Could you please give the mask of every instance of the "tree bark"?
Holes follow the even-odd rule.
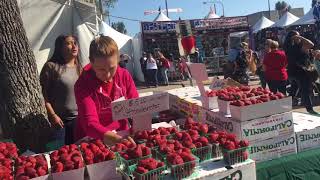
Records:
[[[16,0],[0,0],[0,112],[1,124],[6,137],[14,138],[13,139],[22,152],[27,149],[37,152],[45,151],[44,146],[47,140],[47,134],[50,124],[47,117],[43,99],[34,55],[30,47],[23,25],[18,6]]]

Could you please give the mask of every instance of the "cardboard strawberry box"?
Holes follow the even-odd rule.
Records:
[[[108,178],[111,179],[119,178],[121,176],[117,175],[116,168],[117,164],[116,159],[116,154],[106,147],[101,140],[94,140],[94,139],[89,141],[80,143],[80,147],[85,162],[88,175],[90,180],[103,180]]]
[[[205,123],[211,124],[215,126],[221,130],[226,130],[226,131],[234,134],[238,137],[242,139],[247,139],[250,143],[250,144],[268,139],[274,137],[285,136],[294,133],[294,124],[293,119],[292,112],[288,112],[274,115],[266,117],[256,119],[248,121],[241,121],[233,120],[233,118],[221,114],[216,112],[210,111],[205,112],[206,119]]]
[[[216,96],[214,97],[209,97],[209,109],[218,109],[219,108],[218,103],[218,97]]]
[[[295,133],[290,134],[292,135],[279,137],[272,138],[252,144],[249,146],[250,158],[256,161],[256,162],[260,162],[268,160],[276,159],[287,155],[296,154],[297,152],[297,146]]]
[[[84,180],[84,173],[85,169],[83,166],[83,168],[71,170],[57,173],[52,173],[51,175],[53,180],[72,180],[70,179]]]
[[[77,145],[73,144],[69,145],[66,145],[57,150],[50,153],[51,175],[53,180],[72,180],[70,179],[84,180],[84,171],[85,169],[83,159],[80,151]]]
[[[320,126],[319,117],[307,114],[299,113],[293,113],[297,143],[297,148],[298,152],[302,152],[308,150],[319,148],[320,148]]]
[[[109,160],[111,161],[107,161],[89,165],[86,166],[87,172],[88,172],[89,180],[97,180],[114,179],[121,179],[121,175],[117,174],[116,168],[117,162],[116,164],[116,160]]]
[[[263,103],[246,106],[238,106],[230,105],[230,112],[233,119],[241,121],[245,121],[255,119],[272,115],[291,111],[292,109],[292,97],[286,97],[282,99],[268,101]]]
[[[49,178],[49,170],[50,166],[48,162],[50,162],[50,158],[48,154],[33,154],[35,155],[26,156],[22,155],[15,159],[15,177],[17,180],[24,179],[29,178],[27,179],[38,180],[48,180]],[[29,165],[32,164],[31,166]]]
[[[228,115],[230,114],[230,102],[232,101],[226,101],[219,99],[217,99],[218,104],[219,112],[220,113]]]

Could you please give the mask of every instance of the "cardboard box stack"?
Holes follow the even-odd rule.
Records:
[[[244,106],[238,106],[230,105],[230,114],[225,111],[221,112],[217,109],[209,110],[200,107],[192,113],[199,113],[199,117],[204,118],[208,124],[213,124],[220,129],[225,130],[245,139],[249,140],[251,146],[250,150],[251,158],[257,161],[263,161],[278,158],[287,155],[297,153],[297,145],[292,112],[292,102],[291,97],[285,97],[266,102]],[[168,92],[175,98],[188,102],[197,106],[201,106],[201,101],[196,99],[200,94],[197,88],[193,88],[189,87],[189,89],[177,89]],[[190,107],[188,108],[181,106],[176,106],[177,103],[173,103],[171,107],[175,105],[176,110],[185,111],[189,111]],[[256,95],[255,98],[260,97]],[[197,109],[194,106],[193,109]],[[176,102],[180,100],[175,100]]]
[[[314,149],[316,148],[320,148],[320,124],[319,117],[301,113],[298,113],[294,112],[293,115],[295,129],[297,141],[297,148],[298,152],[302,152],[308,150]]]

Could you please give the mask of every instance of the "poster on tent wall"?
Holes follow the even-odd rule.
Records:
[[[176,28],[177,22],[173,21],[170,21],[166,22],[142,22],[141,25],[143,34],[144,33],[160,33],[171,32],[175,32],[176,30]]]
[[[222,29],[241,28],[245,28],[249,29],[249,26],[247,17],[223,17],[225,18],[207,19],[202,19],[194,20],[190,20],[191,26],[194,30],[207,30]]]

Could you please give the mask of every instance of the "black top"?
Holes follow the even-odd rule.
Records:
[[[286,53],[288,61],[288,72],[290,76],[299,76],[304,75],[304,71],[303,71],[302,67],[307,67],[311,64],[309,54],[304,51],[302,46],[304,45],[301,42],[300,44],[296,44],[289,48]]]
[[[243,51],[241,51],[238,55],[236,59],[237,69],[237,71],[244,72],[246,72],[248,68],[248,66],[245,52]]]

